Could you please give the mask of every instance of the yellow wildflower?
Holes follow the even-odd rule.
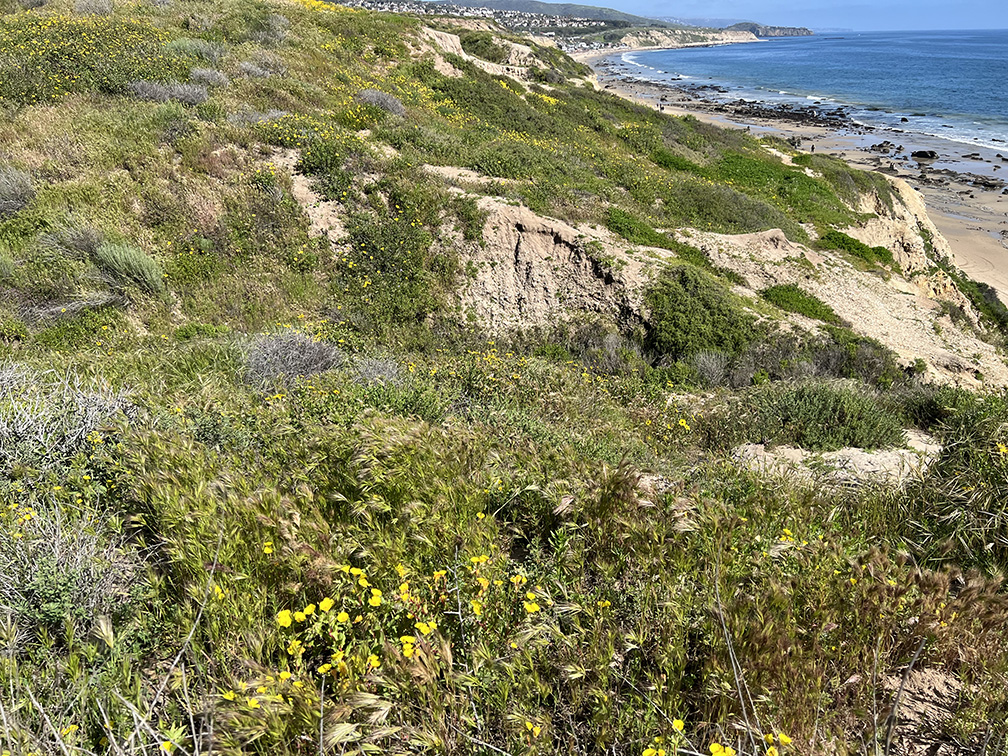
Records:
[[[325,597],[319,604],[319,609],[321,613],[326,613],[333,607],[335,603],[333,599],[329,597]]]
[[[278,624],[282,627],[290,627],[292,622],[292,616],[290,610],[283,610],[277,615],[276,620]]]

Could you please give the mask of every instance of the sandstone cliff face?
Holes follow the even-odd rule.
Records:
[[[676,48],[689,46],[757,42],[758,38],[749,31],[723,31],[708,33],[704,32],[704,40],[696,40],[697,32],[667,29],[650,29],[635,31],[624,36],[620,41],[625,46],[637,49],[644,48]]]
[[[912,282],[930,299],[952,303],[966,313],[976,327],[979,323],[978,316],[968,299],[958,289],[948,275],[936,268],[935,255],[952,260],[952,251],[948,243],[928,216],[923,199],[908,183],[898,178],[890,178],[895,200],[891,207],[875,194],[863,195],[858,211],[877,215],[861,225],[844,229],[845,233],[870,246],[883,246],[892,251],[895,259],[906,278]],[[927,249],[922,233],[930,239],[931,251]]]
[[[462,285],[462,308],[491,332],[549,326],[589,312],[613,320],[626,330],[648,320],[644,292],[651,278],[676,257],[667,250],[632,246],[604,229],[573,226],[485,196],[479,204],[489,213],[482,246],[473,246],[465,259],[470,278]],[[860,270],[846,260],[791,241],[778,229],[751,234],[727,235],[684,229],[677,234],[681,240],[704,250],[715,264],[738,272],[749,284],[737,293],[757,299],[759,291],[776,284],[796,283],[831,306],[857,333],[874,338],[900,355],[908,365],[923,358],[934,381],[976,385],[978,373],[989,383],[1008,386],[1008,369],[993,347],[943,314],[941,301],[954,302],[970,313],[969,304],[943,273],[921,273],[908,279],[896,273],[887,280],[874,273]],[[916,230],[917,212],[923,209],[910,199],[910,208],[897,202],[889,217],[871,221],[869,231],[856,228],[867,241],[891,242],[909,264],[925,271],[926,254]],[[822,324],[798,315],[788,315],[790,323],[813,332]],[[936,247],[946,242],[935,232]]]
[[[508,205],[491,198],[482,198],[479,205],[489,214],[484,230],[484,244],[471,249],[467,267],[471,276],[462,293],[463,306],[489,331],[546,326],[561,322],[578,313],[591,313],[614,319],[626,328],[641,321],[642,285],[647,279],[640,261],[625,253],[625,245],[613,240],[604,232],[581,230],[561,221],[537,215],[525,207]]]
[[[532,59],[532,51],[530,47],[499,39],[498,43],[509,47],[509,58],[505,64],[495,64],[470,55],[463,50],[459,36],[446,32],[424,27],[421,31],[423,39],[428,45],[419,51],[433,53],[437,70],[446,75],[458,76],[462,75],[441,56],[445,54],[455,55],[473,64],[491,75],[506,76],[521,80],[529,79],[527,67]]]

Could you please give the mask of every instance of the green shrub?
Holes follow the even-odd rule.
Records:
[[[27,328],[22,320],[0,313],[0,343],[8,343],[25,340],[28,336]]]
[[[829,306],[813,295],[806,292],[795,284],[779,284],[770,287],[761,292],[760,296],[767,301],[779,308],[788,312],[796,313],[831,324],[840,325],[842,321]]]
[[[854,379],[875,387],[886,388],[913,378],[901,367],[898,357],[894,352],[873,339],[860,336],[849,330],[826,324],[815,336],[803,336],[792,333],[777,333],[767,334],[750,344],[735,360],[729,373],[730,384],[735,387],[747,387],[758,381],[802,380],[813,376]]]
[[[823,249],[843,251],[871,265],[884,265],[890,267],[895,266],[895,261],[890,250],[882,246],[871,247],[837,230],[829,230],[821,236],[816,245]]]
[[[955,386],[927,384],[908,388],[901,391],[893,391],[889,399],[905,419],[907,425],[927,431],[934,432],[961,413],[970,409],[977,403],[978,397],[967,389]]]
[[[0,253],[0,285],[9,285],[13,283],[16,273],[16,265],[12,258],[4,254]]]
[[[741,303],[716,279],[692,266],[677,266],[666,271],[651,285],[645,297],[650,313],[647,343],[652,350],[665,359],[677,360],[704,349],[713,349],[731,355],[737,354],[743,347],[759,335],[753,317],[744,311]]]
[[[462,49],[468,54],[492,63],[503,64],[507,59],[509,50],[495,42],[493,34],[485,31],[466,31],[459,34]]]
[[[175,336],[178,341],[186,341],[194,339],[210,338],[214,338],[222,336],[228,333],[229,329],[225,326],[221,325],[215,325],[193,322],[195,323],[188,323],[176,329]]]
[[[656,164],[668,170],[702,174],[702,168],[693,162],[664,148],[660,147],[655,149],[651,152],[651,160]]]
[[[1008,308],[1001,300],[996,290],[988,284],[972,279],[956,267],[952,262],[945,258],[939,257],[936,261],[939,267],[951,277],[960,291],[967,297],[982,319],[998,330],[1001,339],[1008,338]],[[929,236],[925,236],[922,229],[922,236],[930,246]]]
[[[744,442],[764,442],[795,445],[810,451],[830,451],[845,447],[880,448],[905,444],[905,438],[899,414],[879,401],[874,392],[856,384],[814,381],[795,384],[777,383],[760,386],[741,396],[737,405],[733,404],[727,411],[712,411],[698,420],[697,429],[713,448],[725,448]]]
[[[852,206],[856,206],[860,195],[870,192],[876,193],[891,211],[894,203],[892,187],[885,175],[872,171],[867,171],[856,168],[845,161],[828,155],[811,153],[802,153],[794,156],[793,161],[796,165],[809,168],[821,174],[842,199]]]
[[[148,293],[157,293],[164,290],[163,273],[157,262],[144,252],[130,245],[113,243],[105,243],[96,248],[93,255],[94,262],[102,271],[121,284],[131,284]]]

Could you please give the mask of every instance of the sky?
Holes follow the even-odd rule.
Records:
[[[1003,0],[855,0],[848,2],[841,0],[587,0],[590,4],[607,6],[630,12],[653,17],[732,19],[751,20],[770,25],[801,26],[812,28],[842,28],[862,31],[881,30],[1008,29],[1008,2]]]

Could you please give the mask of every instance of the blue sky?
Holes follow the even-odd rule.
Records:
[[[649,16],[669,16],[685,18],[715,18],[755,20],[766,24],[877,30],[962,29],[1008,29],[1008,1],[1001,0],[855,0],[848,2],[840,0],[589,0],[590,4],[603,5]]]

